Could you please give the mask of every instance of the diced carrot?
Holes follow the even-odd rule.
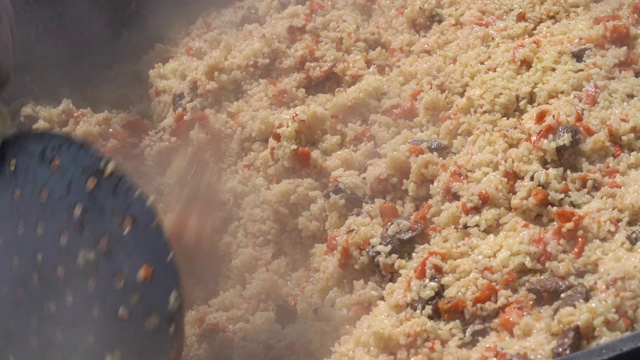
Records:
[[[622,152],[621,147],[618,145],[617,144],[614,148],[612,156],[615,158],[617,158],[621,156]]]
[[[379,205],[379,212],[382,220],[384,224],[387,224],[396,219],[399,217],[399,213],[398,209],[395,204],[391,203],[384,203]]]
[[[567,209],[559,209],[554,212],[553,217],[562,225],[563,225],[570,222],[574,220],[575,217],[577,217],[577,213],[575,211]]]
[[[428,214],[433,207],[433,206],[427,203],[424,203],[417,212],[413,214],[412,220],[415,221],[422,223],[424,225],[425,222],[427,218]]]
[[[522,11],[520,11],[516,16],[516,21],[518,22],[522,22],[526,21],[527,17],[527,16],[526,12]]]
[[[482,191],[479,191],[478,196],[482,204],[486,204],[490,202],[491,201],[491,197],[488,191],[484,190],[480,190]]]
[[[621,316],[620,319],[620,320],[623,324],[627,330],[631,330],[633,326],[633,325],[629,318],[625,316]]]
[[[330,253],[336,250],[337,250],[338,246],[337,237],[336,235],[332,235],[327,238],[326,247],[326,253]]]
[[[277,126],[272,132],[271,137],[274,141],[279,142],[282,140],[281,134],[279,133],[279,129]]]
[[[439,257],[443,261],[447,259],[447,256],[445,252],[435,250],[431,250],[428,254],[418,265],[414,270],[415,276],[417,280],[421,280],[426,278],[426,267],[428,262],[430,258],[435,256]],[[434,270],[439,273],[442,273],[442,269],[439,265],[434,265]]]
[[[620,169],[616,167],[609,167],[604,170],[603,175],[604,176],[611,179],[615,178],[620,172]]]
[[[534,146],[538,144],[540,141],[545,139],[556,130],[554,126],[550,124],[546,124],[539,132],[534,134],[530,134],[527,138],[527,141],[534,145]]]
[[[507,180],[507,183],[509,187],[509,192],[511,193],[515,192],[515,185],[518,179],[518,178],[515,172],[511,170],[506,170],[505,172],[505,176]]]
[[[340,257],[338,263],[339,268],[342,270],[346,270],[349,266],[351,262],[352,255],[349,247],[348,240],[349,239],[345,239],[340,250]]]
[[[550,109],[546,108],[539,110],[536,114],[534,120],[535,124],[542,124],[547,116],[550,112]]]
[[[574,124],[587,134],[587,136],[593,136],[596,132],[588,125],[582,122],[577,122]]]
[[[311,152],[308,148],[300,147],[297,150],[296,163],[299,168],[307,168],[310,166],[311,160]]]
[[[521,320],[523,316],[523,312],[519,308],[519,306],[512,304],[507,307],[504,312],[499,315],[498,320],[501,327],[512,335],[513,335],[513,331],[516,325],[518,325]]]
[[[599,95],[599,88],[595,83],[591,83],[586,86],[585,91],[586,95],[583,101],[585,105],[590,106],[594,106],[597,102]]]
[[[409,119],[414,113],[414,100],[410,100],[403,104],[399,105],[395,105],[385,109],[385,115],[394,120]]]
[[[507,285],[512,283],[516,281],[517,279],[517,274],[514,269],[509,269],[507,273],[499,282],[500,285]]]
[[[417,145],[411,145],[409,149],[409,152],[411,156],[419,156],[424,154],[425,152],[423,148],[421,146]]]
[[[462,314],[466,307],[466,302],[459,298],[454,299],[444,299],[438,302],[438,308],[441,315],[444,320],[448,321],[453,320],[457,318]]]
[[[621,188],[621,184],[617,181],[614,180],[609,183],[608,187],[613,189],[617,189]]]
[[[536,260],[539,264],[544,266],[549,259],[551,258],[551,254],[548,249],[548,244],[544,237],[540,236],[531,240],[532,245],[533,245],[540,249],[540,252]]]
[[[178,124],[184,120],[187,114],[187,112],[181,111],[174,114],[173,119],[176,124]]]
[[[493,295],[498,293],[498,288],[494,285],[490,283],[487,283],[479,292],[473,299],[474,303],[479,304],[483,304],[488,302],[492,300]]]
[[[549,205],[549,195],[550,195],[548,191],[539,187],[536,187],[533,192],[532,195],[533,199],[540,205],[545,206]]]
[[[621,23],[615,23],[610,26],[606,31],[606,40],[611,44],[618,47],[629,46],[633,45],[633,39],[632,39],[629,25]]]
[[[577,259],[581,258],[584,252],[586,245],[586,238],[582,235],[578,237],[576,243],[572,252],[573,256]]]
[[[419,95],[423,93],[423,89],[418,89],[410,94],[409,97],[411,100],[415,100],[417,99]]]
[[[598,25],[602,23],[607,22],[617,21],[622,19],[621,15],[617,14],[612,14],[608,15],[602,15],[595,18],[593,22],[594,25]]]

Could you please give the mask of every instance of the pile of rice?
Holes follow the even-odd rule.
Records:
[[[55,107],[30,104],[22,108],[17,126],[60,131],[88,140],[119,160],[156,198],[185,276],[186,293],[193,305],[188,314],[185,360],[224,359],[542,359],[556,357],[610,341],[640,326],[640,201],[640,116],[640,52],[637,48],[640,2],[628,1],[282,0],[245,1],[201,19],[150,71],[149,92],[153,114],[144,120],[131,111],[95,113],[90,109],[76,109],[69,100]]]

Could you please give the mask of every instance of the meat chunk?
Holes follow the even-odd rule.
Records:
[[[589,48],[584,47],[579,49],[578,49],[571,52],[571,55],[576,62],[580,63],[584,62],[584,57]]]
[[[536,297],[536,301],[540,304],[551,304],[560,299],[561,295],[574,286],[571,282],[565,279],[550,276],[540,278],[530,281],[527,287],[527,291],[535,295]]]
[[[361,208],[365,200],[354,194],[349,190],[344,187],[338,182],[332,184],[323,192],[323,196],[327,199],[329,199],[334,196],[342,197],[345,201],[346,204],[350,209]]]
[[[424,231],[424,226],[420,223],[406,218],[400,217],[385,226],[381,236],[381,244],[394,246],[412,239]]]
[[[433,320],[440,319],[440,314],[438,304],[438,302],[444,298],[444,291],[445,289],[443,285],[440,281],[442,279],[435,277],[431,277],[422,287],[435,287],[435,291],[432,297],[426,298],[420,297],[415,301],[410,304],[410,308],[417,312],[421,312],[429,307],[431,309],[431,313],[428,317]]]
[[[420,234],[424,232],[424,227],[421,223],[413,221],[407,218],[401,217],[394,220],[385,226],[380,236],[380,245],[383,247],[389,247],[388,251],[372,247],[367,248],[366,252],[374,262],[378,262],[381,256],[386,257],[386,255],[395,254],[401,256],[406,256],[413,248],[413,244],[412,240]]]
[[[590,294],[589,289],[585,286],[580,284],[565,292],[567,293],[562,294],[560,301],[557,306],[556,311],[557,311],[565,307],[575,307],[576,304],[580,302],[587,302],[590,298]]]
[[[581,346],[581,336],[580,329],[579,325],[574,325],[569,327],[564,328],[562,332],[556,341],[556,346],[552,350],[553,358],[556,358],[568,355],[575,352],[579,351]]]
[[[582,134],[580,130],[576,125],[570,124],[566,124],[560,126],[554,135],[554,140],[559,144],[555,149],[560,151],[578,147],[582,140]]]
[[[296,322],[297,318],[297,310],[285,302],[277,302],[275,310],[275,319],[277,323],[283,327],[287,327],[286,326]]]
[[[424,146],[429,152],[437,154],[440,157],[444,157],[450,149],[447,145],[442,142],[438,140],[431,140],[427,141],[417,140],[413,140],[408,143],[414,145],[420,146]]]
[[[636,229],[636,230],[626,235],[626,238],[631,245],[634,246],[640,241],[640,229]]]

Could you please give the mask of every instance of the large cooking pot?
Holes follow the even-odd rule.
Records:
[[[95,107],[106,106],[122,106],[137,92],[146,93],[145,79],[134,79],[133,83],[140,86],[128,88],[128,99],[105,96],[104,91],[88,92],[82,90],[99,88],[112,68],[136,62],[153,47],[154,43],[164,37],[173,29],[172,25],[178,20],[188,22],[205,6],[209,8],[214,4],[222,5],[232,0],[218,1],[180,1],[180,7],[171,6],[178,2],[168,0],[16,0],[14,4],[17,23],[16,34],[17,47],[14,60],[14,74],[11,87],[4,96],[5,103],[27,98],[34,98],[40,101],[58,101],[68,94],[74,93],[74,102],[81,104],[86,101]],[[563,358],[566,359],[604,360],[609,359],[640,359],[640,332],[636,332],[593,349],[582,351]]]

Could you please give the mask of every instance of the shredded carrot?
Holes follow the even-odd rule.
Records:
[[[396,219],[399,217],[399,213],[398,209],[395,204],[391,203],[384,203],[379,205],[379,212],[382,220],[384,224],[387,224]]]
[[[628,317],[624,316],[622,316],[621,318],[620,316],[620,321],[621,321],[627,330],[631,330],[633,326],[632,322],[631,321]]]

